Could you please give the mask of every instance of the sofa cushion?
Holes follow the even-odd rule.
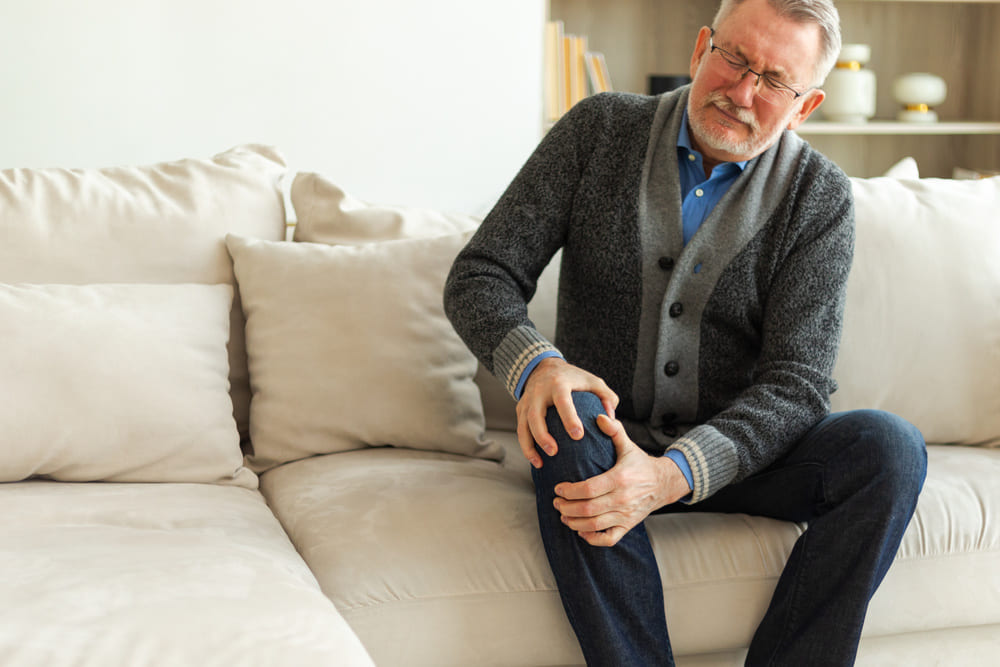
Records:
[[[230,236],[228,240],[247,318],[247,337],[253,398],[251,410],[252,465],[259,470],[308,456],[375,446],[394,445],[497,458],[503,451],[484,440],[481,398],[472,379],[477,364],[444,315],[441,295],[448,267],[469,234],[351,246],[332,246],[310,243],[273,243]]]
[[[534,495],[527,464],[518,452],[514,433],[489,433],[511,450],[504,464],[424,452],[370,450],[319,457],[276,468],[261,476],[261,490],[319,581],[380,666],[582,664],[583,659],[564,614],[538,533]],[[1000,622],[1000,523],[992,519],[1000,512],[996,481],[1000,476],[1000,450],[931,446],[928,479],[899,555],[872,604],[864,634],[870,637]],[[793,544],[803,530],[801,525],[739,514],[654,515],[646,523],[661,570],[672,644],[678,657],[745,649],[764,611]]]
[[[928,442],[1000,446],[1000,225],[995,214],[1000,208],[1000,177],[971,182],[940,179],[902,180],[877,178],[852,180],[856,206],[857,232],[855,259],[849,280],[843,340],[834,376],[841,388],[832,397],[834,409],[879,408],[901,415],[920,428]]]
[[[362,201],[352,196],[330,180],[316,173],[302,172],[296,175],[292,184],[290,196],[297,219],[293,237],[295,241],[324,243],[333,245],[350,244],[440,236],[475,230],[481,221],[473,216],[416,207],[396,206]],[[502,382],[495,378],[480,365],[474,378],[482,396],[486,428],[513,429],[517,426],[513,401]],[[555,292],[553,279],[558,275],[558,269],[546,271],[546,283],[552,282],[552,290],[541,290],[546,295],[551,292],[552,321],[554,326],[554,306]]]
[[[190,484],[71,484],[43,481],[0,485],[0,561],[5,576],[0,577],[0,664],[24,667],[77,667],[83,665],[144,665],[164,667],[207,665],[326,667],[370,667],[372,662],[337,610],[324,595],[258,492],[236,487]]]
[[[93,283],[233,283],[232,267],[223,240],[228,231],[270,239],[285,238],[284,202],[279,182],[285,171],[284,160],[273,148],[243,145],[208,159],[186,159],[145,166],[84,169],[12,169],[0,171],[0,282],[88,284]],[[248,432],[249,394],[242,316],[236,297],[232,314],[230,357],[233,410],[242,435]]]
[[[0,285],[0,396],[0,481],[16,481],[37,475],[61,481],[202,482],[232,483],[256,488],[256,476],[244,467],[229,391],[228,342],[233,288],[228,285]]]
[[[347,245],[370,242],[439,236],[474,230],[479,224],[479,219],[465,214],[445,212],[417,207],[396,206],[364,202],[352,196],[330,180],[316,173],[300,172],[295,177],[291,186],[290,197],[296,217],[293,239],[297,241],[323,243],[331,245]]]

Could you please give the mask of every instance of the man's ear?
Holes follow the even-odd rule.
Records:
[[[695,78],[698,67],[704,55],[708,49],[709,40],[711,35],[711,29],[706,26],[700,29],[697,37],[695,46],[692,55],[690,65],[690,75],[692,80]]]
[[[825,92],[821,89],[813,89],[803,95],[804,99],[799,102],[799,108],[793,115],[788,124],[787,128],[793,130],[803,123],[822,102],[825,98]]]

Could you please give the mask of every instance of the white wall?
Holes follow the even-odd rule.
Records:
[[[293,170],[317,171],[338,182],[359,198],[378,202],[422,205],[479,213],[499,194],[540,138],[543,0],[4,0],[0,20],[0,109],[0,168],[34,166],[99,166],[207,156],[249,141],[279,146]]]

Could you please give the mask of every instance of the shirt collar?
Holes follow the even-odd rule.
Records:
[[[686,107],[683,113],[677,141],[677,149],[684,158],[688,153],[697,156],[699,165],[702,163],[702,154],[693,148],[690,139],[689,132],[688,113]],[[736,162],[722,163],[719,166],[731,164],[737,166],[740,171],[744,170],[749,161],[745,160]]]

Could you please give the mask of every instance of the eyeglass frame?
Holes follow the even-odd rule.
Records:
[[[757,78],[753,85],[756,92],[761,79],[765,79],[770,85],[775,86],[780,90],[783,89],[793,93],[793,98],[789,102],[796,100],[814,88],[816,86],[812,86],[800,92],[796,90],[787,84],[777,80],[765,73],[760,73],[752,69],[747,61],[743,58],[721,47],[714,44],[713,38],[716,32],[714,28],[710,28],[709,45],[709,54],[713,53],[717,50],[726,62],[731,65],[738,64],[746,69],[740,75],[738,80],[742,81],[745,76],[749,73],[755,75]]]

